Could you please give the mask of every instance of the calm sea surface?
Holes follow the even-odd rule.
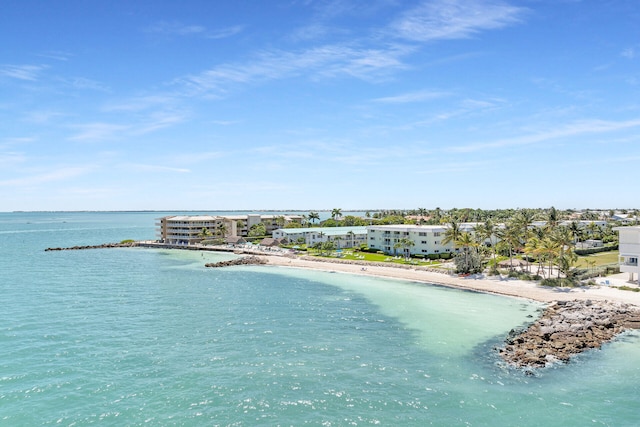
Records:
[[[202,265],[231,255],[159,250],[126,249],[44,252],[44,248],[154,238],[154,220],[162,213],[0,213],[0,426],[82,426],[95,424],[119,426],[427,426],[640,426],[640,333],[628,333],[599,351],[582,355],[570,364],[541,371],[536,377],[503,367],[492,350],[510,330],[531,320],[539,306],[524,301],[398,281],[263,266],[207,269]]]

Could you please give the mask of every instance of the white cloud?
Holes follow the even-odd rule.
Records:
[[[211,39],[221,39],[233,36],[243,31],[244,26],[240,25],[231,26],[213,30],[209,30],[205,27],[200,25],[189,25],[178,22],[169,22],[163,21],[157,23],[154,25],[147,28],[146,32],[166,35],[185,36],[199,36]]]
[[[172,167],[159,165],[139,164],[124,164],[120,166],[121,169],[125,169],[128,171],[151,172],[163,172],[184,173],[188,173],[192,172],[189,169]]]
[[[381,75],[388,71],[407,68],[399,59],[413,50],[409,47],[397,45],[376,49],[369,49],[339,44],[322,46],[299,52],[290,52],[275,50],[263,52],[256,57],[255,61],[243,64],[224,64],[196,75],[192,75],[176,80],[176,83],[181,84],[190,89],[192,94],[213,91],[223,93],[228,89],[230,84],[247,84],[263,81],[273,80],[304,75],[309,75],[313,77],[334,77],[348,75],[364,79],[373,78]]]
[[[34,81],[38,79],[40,73],[44,70],[48,68],[46,65],[2,65],[0,68],[0,74],[5,76],[21,80]]]
[[[105,140],[114,138],[130,128],[129,126],[97,122],[95,123],[91,123],[79,125],[74,125],[73,128],[78,129],[80,132],[69,138],[70,140],[81,141]]]
[[[519,146],[539,143],[561,138],[608,132],[613,132],[640,126],[640,119],[617,122],[613,121],[597,120],[592,120],[578,121],[559,128],[552,130],[519,137],[502,139],[486,143],[479,143],[462,146],[452,147],[446,151],[461,152],[473,152],[490,148],[500,148],[512,146]]]
[[[636,56],[636,52],[634,48],[626,48],[621,52],[621,56],[622,56],[629,59],[634,59]]]
[[[372,100],[375,102],[397,104],[427,101],[448,96],[451,95],[447,92],[435,91],[429,91],[425,90],[423,91],[419,91],[406,93],[394,96],[379,98]]]
[[[397,37],[414,41],[426,42],[437,40],[458,39],[467,38],[481,31],[501,28],[518,22],[526,9],[520,7],[512,6],[500,1],[482,0],[437,0],[424,2],[419,6],[407,12],[390,26]]]
[[[171,35],[178,35],[182,36],[187,35],[201,34],[205,32],[206,28],[202,26],[198,25],[188,25],[177,22],[169,22],[163,21],[159,22],[152,26],[147,28],[146,31],[152,33],[157,33]]]
[[[0,181],[0,186],[23,187],[44,184],[50,182],[65,180],[79,176],[87,173],[92,169],[88,167],[70,167],[66,168],[62,168],[51,172],[24,177]]]

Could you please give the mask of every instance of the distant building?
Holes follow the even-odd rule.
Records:
[[[617,227],[613,229],[619,233],[619,261],[620,271],[629,273],[629,281],[635,281],[640,285],[640,268],[637,260],[640,258],[640,226],[629,226],[627,227]]]
[[[272,231],[292,221],[302,221],[302,215],[270,215],[248,214],[244,215],[214,216],[210,215],[178,215],[159,218],[156,223],[156,236],[158,240],[172,244],[192,244],[199,243],[202,239],[204,228],[209,238],[246,237],[252,226],[261,223],[265,225],[267,235],[272,233]]]

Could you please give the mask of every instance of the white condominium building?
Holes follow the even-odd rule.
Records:
[[[156,236],[158,240],[172,244],[192,244],[199,243],[202,239],[202,230],[206,229],[210,237],[246,237],[251,227],[256,224],[264,223],[267,235],[283,225],[291,221],[298,221],[302,220],[302,215],[270,215],[250,214],[245,215],[214,216],[210,215],[178,215],[159,218],[156,223],[157,231]]]
[[[450,242],[446,244],[441,243],[449,226],[447,225],[428,225],[401,224],[397,225],[387,225],[367,226],[368,236],[368,244],[369,248],[376,249],[388,254],[401,254],[406,249],[402,248],[399,249],[394,246],[402,239],[408,239],[413,242],[413,246],[405,248],[413,255],[422,255],[446,253],[450,252],[454,253],[459,250],[454,247],[454,243]],[[461,232],[466,232],[473,233],[476,224],[472,223],[462,223],[460,227]]]
[[[623,272],[629,273],[629,281],[634,281],[635,279],[639,285],[640,283],[640,267],[637,260],[640,258],[640,226],[629,226],[627,227],[617,227],[613,229],[619,232],[619,261],[620,271]]]

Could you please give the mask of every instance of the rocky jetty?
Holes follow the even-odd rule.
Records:
[[[611,340],[618,334],[629,329],[640,329],[640,311],[637,307],[626,304],[586,300],[588,301],[558,301],[546,308],[541,317],[524,331],[512,330],[505,341],[505,345],[498,350],[503,359],[512,366],[523,368],[539,368],[558,362],[568,362],[571,357],[588,349],[599,348],[602,344]]]
[[[232,260],[216,262],[217,263],[209,263],[205,264],[205,267],[224,267],[242,265],[259,265],[266,264],[267,260],[264,258],[256,256],[248,256]]]
[[[126,243],[106,243],[98,245],[88,245],[68,247],[62,247],[46,248],[45,251],[56,251],[77,250],[96,249],[113,248],[132,247],[137,246],[136,242],[128,242]]]

